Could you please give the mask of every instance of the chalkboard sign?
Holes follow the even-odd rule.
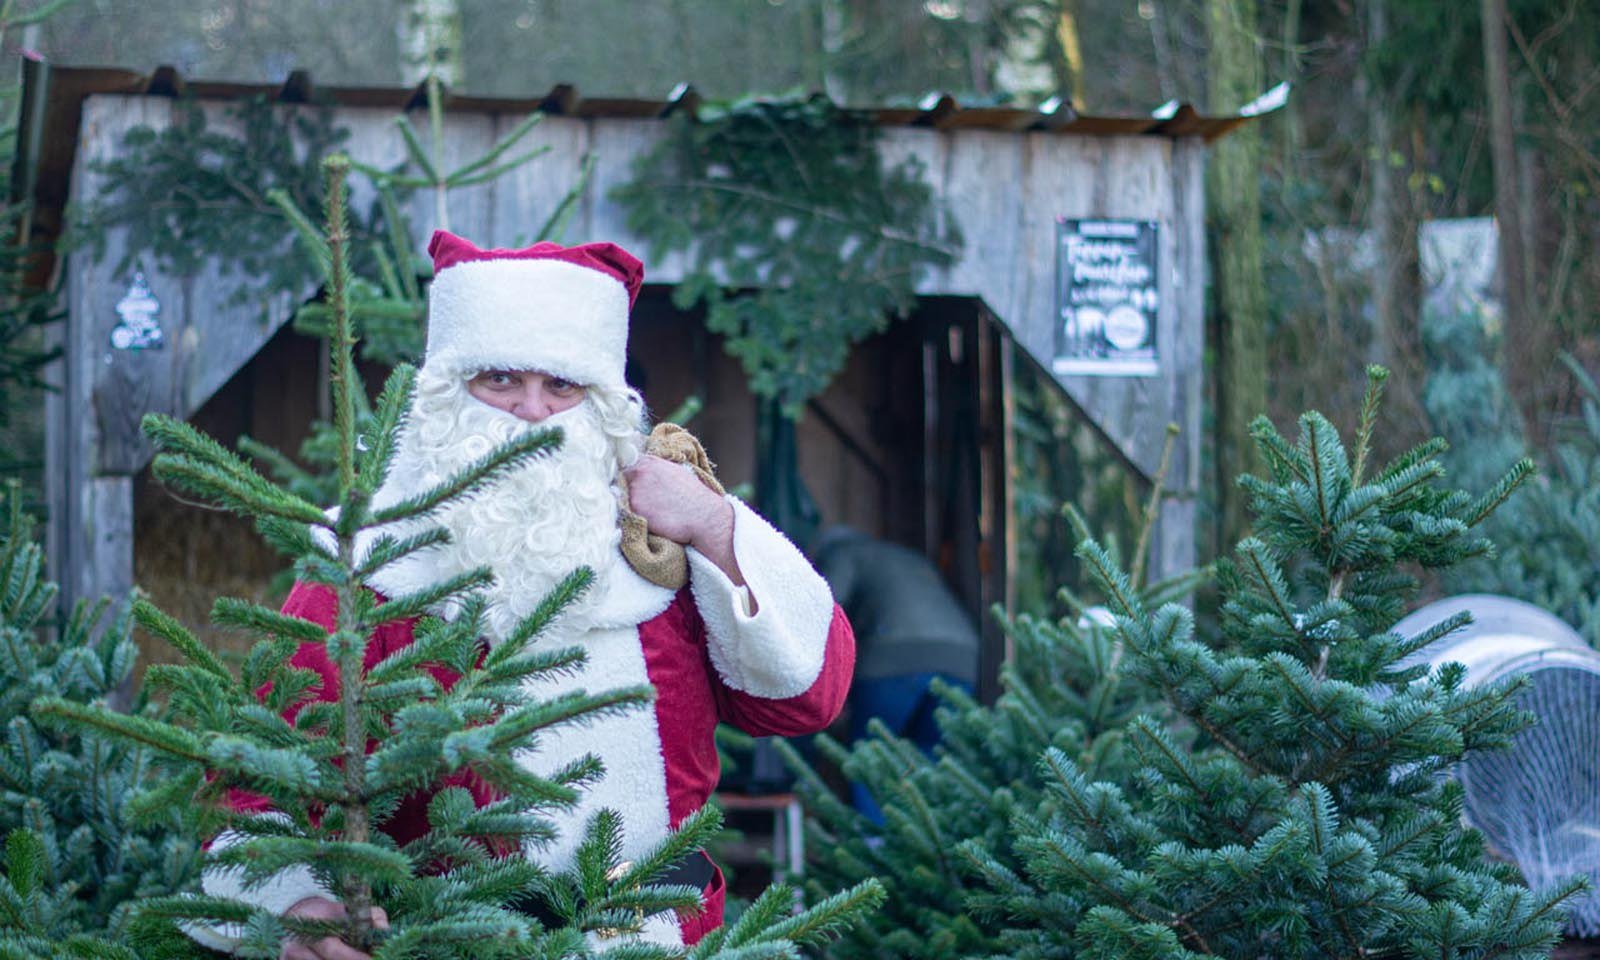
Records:
[[[1158,372],[1156,341],[1159,296],[1157,288],[1157,224],[1152,221],[1058,219],[1056,334],[1052,371],[1067,375],[1155,376]]]

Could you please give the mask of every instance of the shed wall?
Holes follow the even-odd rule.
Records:
[[[1056,217],[1111,217],[1153,220],[1160,225],[1158,346],[1162,374],[1152,378],[1058,378],[1064,390],[1135,467],[1149,477],[1159,464],[1167,422],[1183,429],[1170,471],[1153,573],[1183,570],[1193,562],[1194,493],[1198,486],[1203,245],[1200,140],[886,127],[881,142],[888,163],[914,157],[966,238],[965,254],[954,266],[925,276],[919,293],[979,298],[1022,348],[1048,368],[1053,341]],[[53,516],[58,562],[74,573],[68,591],[76,597],[131,588],[131,482],[150,454],[137,432],[137,415],[150,410],[191,415],[289,318],[293,305],[313,291],[279,292],[265,303],[228,305],[232,285],[214,265],[193,278],[150,275],[150,288],[161,304],[168,345],[161,351],[113,351],[108,345],[117,303],[132,279],[114,269],[130,238],[113,231],[103,257],[82,249],[69,256],[67,290],[70,312],[61,395],[52,405],[51,488],[60,499]],[[622,209],[608,199],[611,188],[629,179],[634,161],[666,132],[659,119],[550,117],[534,129],[524,145],[549,147],[547,154],[493,182],[452,192],[446,212],[450,228],[483,244],[512,245],[528,240],[576,180],[586,153],[597,157],[593,179],[564,237],[569,242],[606,238],[639,249],[643,242],[627,229]],[[96,95],[85,102],[72,195],[80,206],[100,189],[95,161],[113,155],[128,129],[141,124],[159,128],[169,124],[174,103],[159,97]],[[343,107],[336,122],[351,131],[347,150],[361,162],[387,167],[404,159],[404,146],[389,109]],[[520,114],[464,113],[445,117],[447,169],[477,156],[524,118]],[[410,203],[419,248],[439,218],[432,194],[418,193]],[[649,280],[671,284],[683,276],[685,258],[674,255],[650,260]],[[226,129],[225,103],[205,105],[213,124]]]

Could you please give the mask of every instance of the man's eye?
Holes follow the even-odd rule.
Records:
[[[547,387],[554,393],[561,395],[568,395],[580,389],[578,385],[570,381],[558,378],[552,378],[547,381]]]

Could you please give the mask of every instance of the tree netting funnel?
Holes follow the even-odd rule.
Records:
[[[1530,682],[1516,703],[1536,716],[1537,724],[1518,735],[1509,751],[1481,751],[1464,759],[1455,772],[1465,791],[1465,818],[1485,835],[1493,850],[1516,863],[1533,889],[1546,890],[1577,873],[1588,876],[1595,888],[1573,903],[1568,927],[1578,936],[1600,935],[1600,656],[1571,627],[1536,606],[1501,596],[1474,594],[1447,598],[1420,609],[1400,621],[1394,631],[1408,637],[1465,609],[1475,621],[1423,651],[1421,656],[1434,665],[1457,661],[1467,667],[1466,682],[1472,685],[1526,676]]]

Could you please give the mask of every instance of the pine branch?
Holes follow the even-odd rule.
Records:
[[[1367,369],[1367,386],[1361,409],[1357,439],[1356,454],[1354,465],[1352,469],[1352,485],[1358,487],[1361,483],[1366,461],[1370,453],[1372,433],[1376,422],[1385,383],[1390,373],[1386,369],[1378,365],[1370,365]]]
[[[392,506],[372,512],[369,525],[380,525],[400,520],[416,519],[428,515],[448,502],[466,498],[490,485],[500,477],[529,459],[552,451],[559,447],[562,437],[560,428],[547,428],[520,437],[500,447],[475,461],[452,477],[429,490]]]
[[[1537,473],[1537,468],[1529,458],[1522,458],[1512,465],[1509,471],[1485,494],[1476,500],[1465,512],[1463,522],[1469,527],[1475,527],[1502,505],[1519,487]]]
[[[183,421],[160,414],[146,414],[141,421],[141,430],[160,452],[154,462],[159,466],[164,462],[184,476],[214,477],[214,483],[227,491],[237,491],[239,496],[265,503],[271,508],[258,511],[310,523],[322,523],[325,519],[318,508],[282,490],[263,477],[232,452]]]
[[[445,527],[433,527],[399,539],[389,534],[382,534],[374,540],[364,559],[353,573],[356,578],[366,581],[383,568],[408,556],[430,548],[449,544],[453,541],[449,532]]]
[[[573,186],[562,199],[539,229],[536,240],[559,240],[571,218],[578,208],[578,204],[587,188],[597,162],[597,156],[591,151],[584,156],[580,170]],[[684,422],[668,418],[670,422]]]
[[[491,667],[510,655],[519,651],[530,641],[541,634],[558,615],[577,600],[593,585],[594,573],[589,567],[579,567],[562,579],[540,602],[533,612],[519,621],[506,641],[492,650],[486,661],[486,667]]]
[[[264,636],[276,636],[301,642],[322,642],[328,633],[320,624],[279,613],[267,607],[239,598],[219,597],[214,603],[211,613],[211,622],[218,627],[231,628]]]
[[[388,377],[378,399],[369,447],[361,463],[360,473],[363,487],[369,495],[376,492],[387,477],[395,451],[400,425],[413,393],[415,381],[415,368],[401,363]]]
[[[811,946],[823,943],[857,920],[864,914],[882,906],[886,898],[885,890],[877,879],[869,879],[819,902],[799,915],[769,926],[762,938],[770,940],[786,940],[802,946]],[[778,894],[787,893],[780,886],[776,889]]]
[[[162,454],[156,457],[151,468],[153,474],[163,482],[216,503],[233,512],[251,518],[267,515],[299,523],[322,525],[327,521],[322,511],[300,499],[275,488],[267,493],[238,480],[216,466],[185,457]]]
[[[132,606],[132,614],[135,621],[146,630],[169,643],[182,654],[187,662],[211,674],[226,683],[232,684],[233,676],[215,655],[175,619],[165,613],[143,596],[138,596]]]
[[[175,759],[204,764],[209,758],[202,741],[186,730],[140,717],[131,716],[97,706],[72,702],[58,697],[45,696],[34,701],[29,712],[44,723],[66,729],[91,729],[125,742],[150,748]]]
[[[616,688],[594,695],[580,690],[558,696],[551,699],[522,706],[485,727],[446,738],[446,755],[450,756],[453,743],[464,745],[467,740],[483,731],[489,737],[485,747],[492,751],[506,751],[522,746],[531,734],[545,728],[572,722],[585,722],[650,705],[655,699],[655,690],[649,685]]]
[[[485,588],[493,582],[493,574],[485,567],[461,573],[412,593],[389,599],[372,609],[368,621],[374,625],[399,622],[421,616],[445,601],[469,591]]]

